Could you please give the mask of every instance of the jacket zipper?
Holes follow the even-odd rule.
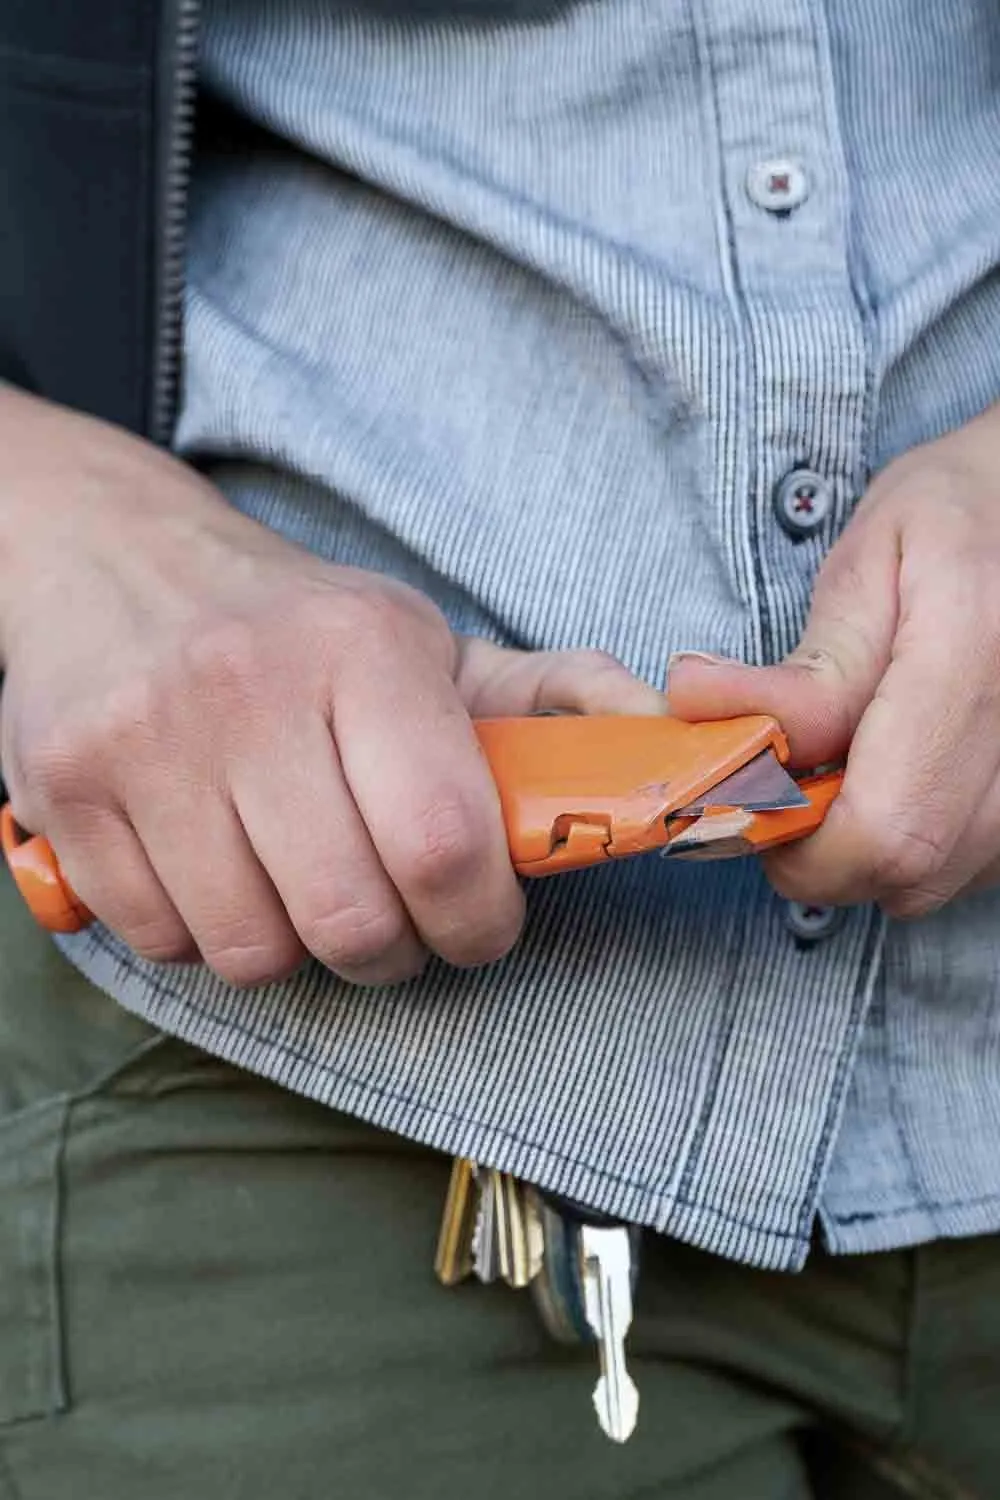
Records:
[[[183,330],[184,262],[188,196],[194,135],[200,0],[167,0],[171,14],[167,44],[162,48],[159,63],[163,104],[156,124],[162,144],[157,176],[159,190],[154,219],[156,248],[154,269],[155,315],[149,434],[157,444],[170,445],[177,413]]]

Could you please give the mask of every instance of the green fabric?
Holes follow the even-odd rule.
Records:
[[[800,1277],[749,1271],[662,1240],[648,1238],[631,1355],[642,1401],[638,1434],[620,1449],[600,1437],[590,1408],[595,1355],[550,1344],[527,1296],[499,1287],[440,1290],[430,1269],[449,1165],[437,1156],[287,1094],[152,1032],[91,989],[35,930],[4,879],[0,884],[0,1497],[4,1500],[396,1500],[466,1496],[502,1500],[885,1500],[901,1494],[947,1500],[1000,1495],[1000,1241],[946,1242],[917,1251],[838,1261],[817,1251]]]

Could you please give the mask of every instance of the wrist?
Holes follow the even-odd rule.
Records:
[[[31,434],[25,432],[26,418],[29,429],[34,425],[34,400],[10,385],[0,382],[0,672],[4,669],[7,659],[10,621],[19,586],[30,563],[34,533],[38,526],[38,517],[30,503],[22,459],[25,443],[31,441]]]
[[[0,672],[7,662],[17,621],[45,611],[44,596],[55,588],[56,561],[72,557],[81,544],[84,516],[88,526],[94,522],[93,495],[101,469],[96,438],[106,430],[101,423],[0,382]]]

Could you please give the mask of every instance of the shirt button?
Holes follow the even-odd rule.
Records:
[[[809,181],[804,168],[798,161],[786,158],[775,158],[761,161],[749,166],[746,179],[746,190],[752,202],[761,208],[775,214],[788,213],[800,206],[809,195]]]
[[[809,536],[818,530],[829,515],[833,502],[833,491],[829,481],[814,471],[804,468],[791,471],[777,483],[774,493],[774,504],[777,518],[785,531],[796,540]]]
[[[802,943],[816,943],[829,937],[841,926],[846,914],[846,908],[789,901],[786,907],[786,924],[792,935]]]

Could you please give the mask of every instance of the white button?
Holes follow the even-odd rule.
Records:
[[[815,471],[803,468],[791,471],[781,479],[775,488],[774,503],[777,519],[788,534],[797,540],[810,535],[821,527],[829,514],[833,503],[833,489],[829,481]]]
[[[832,935],[841,925],[846,914],[846,909],[837,907],[811,904],[789,901],[786,908],[786,923],[790,932],[802,942],[811,943],[818,942]]]
[[[747,171],[746,188],[749,197],[757,206],[775,214],[788,213],[801,205],[808,198],[809,182],[805,169],[798,161],[786,158],[773,158],[753,164]]]

